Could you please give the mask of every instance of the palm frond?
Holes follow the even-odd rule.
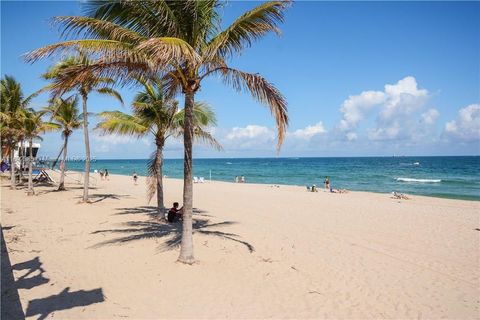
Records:
[[[65,41],[39,48],[23,55],[26,62],[32,63],[56,54],[61,54],[64,56],[73,55],[77,54],[79,50],[88,55],[97,55],[114,60],[144,61],[147,59],[144,57],[135,50],[133,45],[123,42],[111,40],[97,39],[86,39],[82,40],[73,40]]]
[[[275,119],[277,128],[277,139],[278,137],[277,150],[279,151],[284,140],[288,124],[288,120],[287,103],[284,97],[276,87],[275,87],[264,78],[258,74],[252,74],[231,68],[225,67],[217,69],[216,73],[218,73],[222,76],[225,83],[232,86],[237,92],[248,91],[259,102],[269,107],[270,110]]]
[[[113,22],[82,16],[59,16],[53,18],[54,23],[59,25],[63,28],[62,36],[68,37],[73,35],[77,36],[81,35],[87,38],[117,40],[115,41],[126,42],[133,44],[138,44],[146,38],[131,29],[123,27]]]
[[[215,138],[212,134],[204,130],[200,127],[195,127],[194,130],[194,141],[199,141],[201,142],[209,145],[218,151],[223,151],[223,147]]]
[[[124,103],[120,93],[117,91],[111,88],[107,87],[101,87],[103,88],[96,89],[96,92],[104,95],[108,95],[114,98],[120,102],[123,106]]]
[[[97,114],[102,119],[97,125],[94,130],[98,130],[104,134],[111,134],[130,135],[139,137],[144,135],[148,133],[149,128],[145,126],[135,117],[124,113],[119,111],[108,111]]]
[[[281,34],[277,24],[283,22],[284,16],[284,9],[287,7],[288,1],[271,1],[262,4],[242,15],[237,19],[227,28],[222,32],[217,35],[211,40],[203,51],[203,56],[206,61],[211,60],[214,56],[229,57],[235,53],[239,53],[246,47],[250,47],[253,41],[257,40],[270,32]]]
[[[159,173],[159,166],[160,164],[159,159],[161,156],[161,150],[157,148],[153,153],[152,153],[147,165],[148,170],[147,185],[147,199],[149,203],[157,191],[157,177],[158,179]]]
[[[194,64],[201,60],[196,51],[185,41],[181,39],[173,37],[160,37],[158,38],[152,38],[142,42],[135,49],[148,56],[151,61],[157,64],[167,64],[174,63],[179,65],[187,62]]]

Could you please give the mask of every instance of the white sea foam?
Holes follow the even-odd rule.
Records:
[[[412,182],[429,183],[436,183],[441,182],[441,179],[423,179],[405,178],[400,177],[395,179],[397,180],[395,181],[406,182]]]

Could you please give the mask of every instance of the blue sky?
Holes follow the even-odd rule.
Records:
[[[480,2],[309,2],[297,1],[287,11],[281,37],[269,35],[231,61],[232,65],[246,71],[261,74],[278,87],[288,100],[290,121],[289,131],[280,156],[333,156],[420,155],[478,155],[480,136]],[[1,73],[15,76],[22,84],[27,95],[46,84],[39,76],[53,62],[46,60],[31,65],[23,62],[20,55],[34,49],[60,40],[60,32],[50,25],[48,19],[55,15],[81,15],[81,3],[70,1],[33,2],[1,1]],[[226,149],[219,153],[201,145],[195,147],[194,155],[198,157],[260,157],[276,156],[274,123],[267,109],[254,101],[247,93],[238,94],[214,77],[204,82],[197,99],[207,101],[216,111],[219,125],[211,130]],[[139,139],[115,136],[102,137],[92,132],[92,155],[98,158],[146,158],[153,149],[150,137]],[[92,95],[88,106],[92,112],[120,109],[127,112],[136,89],[125,88],[120,90],[127,104],[123,109],[113,100]],[[224,25],[259,3],[230,1],[223,10]],[[47,134],[42,144],[42,155],[52,156],[57,154],[61,144],[60,134]],[[83,134],[78,130],[70,142],[70,155],[83,156]],[[182,157],[182,141],[170,141],[164,156],[171,158]],[[48,96],[42,95],[33,102],[34,107],[44,106]]]

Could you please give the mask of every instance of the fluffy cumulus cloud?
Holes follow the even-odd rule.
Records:
[[[440,114],[437,109],[432,108],[428,110],[421,115],[423,123],[430,125],[434,124],[437,120]]]
[[[236,127],[229,129],[223,129],[217,128],[215,134],[216,138],[220,141],[226,151],[253,150],[259,150],[271,152],[275,152],[276,148],[276,129],[259,125],[251,124],[244,127]],[[305,150],[313,147],[327,132],[322,121],[320,121],[315,124],[287,132],[284,144],[284,150]]]
[[[236,150],[249,149],[253,150],[266,149],[264,148],[271,149],[275,144],[275,132],[270,128],[263,126],[250,124],[244,127],[235,127],[229,130],[223,132],[220,129],[217,135],[226,150]],[[225,137],[222,139],[222,135]]]
[[[291,133],[291,136],[302,139],[309,139],[317,135],[320,135],[326,133],[326,130],[322,122],[323,121],[321,121],[314,125],[310,125],[302,129],[298,129]]]
[[[342,118],[337,126],[337,130],[343,135],[346,140],[351,141],[357,140],[359,135],[357,131],[360,123],[368,118],[372,113],[376,113],[375,120],[375,126],[367,129],[368,138],[375,141],[386,140],[408,139],[419,135],[419,131],[425,132],[424,128],[419,130],[419,123],[418,114],[424,108],[429,95],[427,89],[420,89],[415,78],[410,75],[400,80],[394,84],[386,84],[383,91],[365,91],[358,95],[349,96],[343,103],[340,109],[342,114]],[[435,109],[431,109],[421,115],[423,119],[422,125],[433,125],[438,117],[438,111]]]
[[[457,119],[446,123],[444,130],[444,135],[447,139],[456,141],[467,142],[480,141],[480,104],[472,104],[459,110],[458,114]]]

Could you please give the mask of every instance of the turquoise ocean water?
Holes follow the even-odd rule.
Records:
[[[411,194],[450,198],[475,200],[480,201],[480,156],[467,156],[463,157],[369,157],[343,158],[270,158],[194,159],[194,175],[208,179],[216,180],[233,182],[236,175],[245,175],[247,182],[253,183],[296,185],[300,186],[315,184],[322,187],[325,176],[329,176],[333,187],[352,190],[388,193],[394,191]],[[111,174],[131,175],[134,170],[140,175],[146,175],[147,160],[140,160],[96,160],[92,162],[91,171],[108,169]],[[164,174],[169,177],[178,178],[183,178],[183,159],[165,159]],[[83,170],[84,163],[71,161],[66,164],[69,170]]]

